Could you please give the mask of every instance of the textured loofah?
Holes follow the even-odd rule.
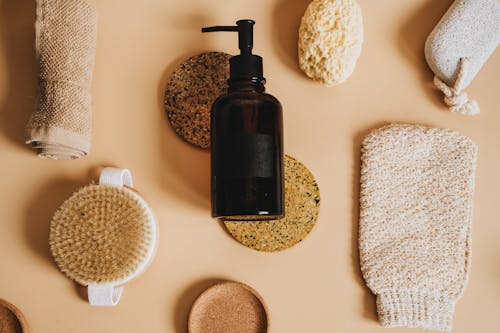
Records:
[[[363,141],[362,148],[359,245],[361,270],[368,286],[377,297],[377,309],[381,324],[386,327],[412,327],[445,331],[451,330],[455,304],[464,291],[469,276],[471,259],[471,232],[474,180],[477,156],[477,146],[467,137],[451,130],[414,125],[397,124],[384,127],[369,134]]]
[[[318,186],[311,172],[301,163],[295,159],[286,155],[284,160],[285,180],[285,217],[277,220],[255,221],[238,221],[228,220],[224,221],[226,227],[229,233],[239,242],[246,246],[256,250],[269,252],[280,251],[289,248],[303,240],[311,231],[314,227],[318,218],[320,205],[320,195]]]
[[[153,233],[150,217],[148,215],[147,207],[141,198],[129,189],[105,185],[89,185],[78,191],[62,205],[53,218],[50,229],[50,247],[54,258],[60,270],[70,278],[83,285],[122,281],[126,280],[134,275],[147,258],[149,249],[154,246]]]
[[[333,86],[344,82],[353,72],[361,51],[363,39],[363,25],[361,9],[358,3],[354,0],[313,0],[308,7],[303,17],[299,31],[299,64],[301,69],[310,77],[328,86]]]

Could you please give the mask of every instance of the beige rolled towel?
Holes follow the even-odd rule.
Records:
[[[39,64],[39,93],[37,110],[33,113],[27,126],[27,143],[37,150],[40,157],[56,159],[76,159],[89,153],[91,142],[91,97],[90,88],[95,59],[97,27],[97,11],[83,0],[37,0],[36,40],[36,51]]]
[[[471,227],[475,168],[477,156],[477,147],[469,138],[451,130],[412,125],[391,125],[372,132],[363,141],[362,150],[359,240],[361,270],[368,286],[377,297],[377,309],[381,324],[386,327],[410,327],[446,331],[451,330],[455,304],[464,291],[469,275],[471,259]]]

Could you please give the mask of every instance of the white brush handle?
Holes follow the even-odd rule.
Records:
[[[98,285],[88,285],[88,297],[90,305],[95,306],[116,306],[120,299],[123,289],[124,288],[120,287],[115,288],[112,284],[100,284]]]
[[[133,187],[133,182],[131,174],[128,169],[122,169],[109,167],[105,167],[102,171],[100,175],[99,182],[100,185],[109,185],[118,187],[122,187],[125,185],[129,187]]]
[[[115,285],[109,284],[92,284],[88,285],[88,299],[91,306],[116,306],[120,299],[123,289],[122,287],[115,288]],[[103,169],[100,175],[99,182],[100,185],[106,185],[120,187],[126,186],[133,187],[133,182],[131,174],[128,169],[123,169],[107,167]]]

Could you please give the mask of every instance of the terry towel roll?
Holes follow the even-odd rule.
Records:
[[[477,147],[469,138],[451,130],[412,125],[391,125],[372,132],[363,141],[362,150],[359,246],[361,269],[367,285],[377,297],[377,310],[381,324],[386,327],[412,327],[445,331],[451,330],[455,304],[464,291],[469,276],[471,257],[471,229],[475,165],[477,156]]]
[[[97,27],[97,14],[94,8],[82,0],[37,0],[36,40],[36,50],[39,67],[39,93],[37,109],[32,115],[27,126],[27,143],[37,150],[40,157],[56,159],[72,159],[81,157],[89,153],[91,138],[91,99],[90,88],[95,58]]]

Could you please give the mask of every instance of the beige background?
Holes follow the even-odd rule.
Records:
[[[369,130],[391,121],[416,122],[455,129],[470,136],[480,147],[473,229],[473,262],[470,283],[456,310],[453,332],[498,332],[500,305],[500,226],[497,215],[500,180],[498,147],[500,143],[498,96],[500,53],[495,54],[470,87],[469,93],[481,103],[482,114],[474,119],[446,113],[441,98],[431,87],[432,76],[424,62],[423,42],[452,0],[361,0],[365,26],[365,44],[355,72],[347,82],[335,88],[325,88],[307,79],[298,69],[296,57],[297,27],[308,0],[211,1],[207,0],[93,0],[100,13],[97,62],[93,86],[94,109],[93,148],[90,156],[76,161],[42,161],[22,143],[24,126],[33,107],[36,93],[36,69],[33,52],[35,7],[32,0],[0,0],[0,173],[0,296],[21,307],[35,332],[185,332],[188,310],[195,297],[216,279],[233,279],[250,284],[264,296],[271,311],[271,332],[385,332],[376,321],[374,298],[364,285],[359,269],[356,240],[357,236],[359,147],[362,138]],[[201,35],[199,30],[202,25],[231,24],[239,17],[256,19],[255,51],[264,57],[268,91],[282,102],[284,109],[286,151],[306,164],[318,179],[322,196],[322,206],[318,224],[306,240],[292,249],[276,254],[259,253],[238,245],[209,214],[209,154],[185,144],[171,131],[162,108],[163,87],[174,66],[190,55],[207,50],[236,51],[236,36],[228,33]],[[96,168],[105,164],[131,168],[137,185],[152,205],[160,221],[161,241],[155,261],[142,277],[126,286],[118,308],[91,308],[79,295],[80,290],[60,273],[52,263],[47,243],[48,225],[53,212],[74,190],[93,179]],[[394,333],[412,331],[398,328]]]

